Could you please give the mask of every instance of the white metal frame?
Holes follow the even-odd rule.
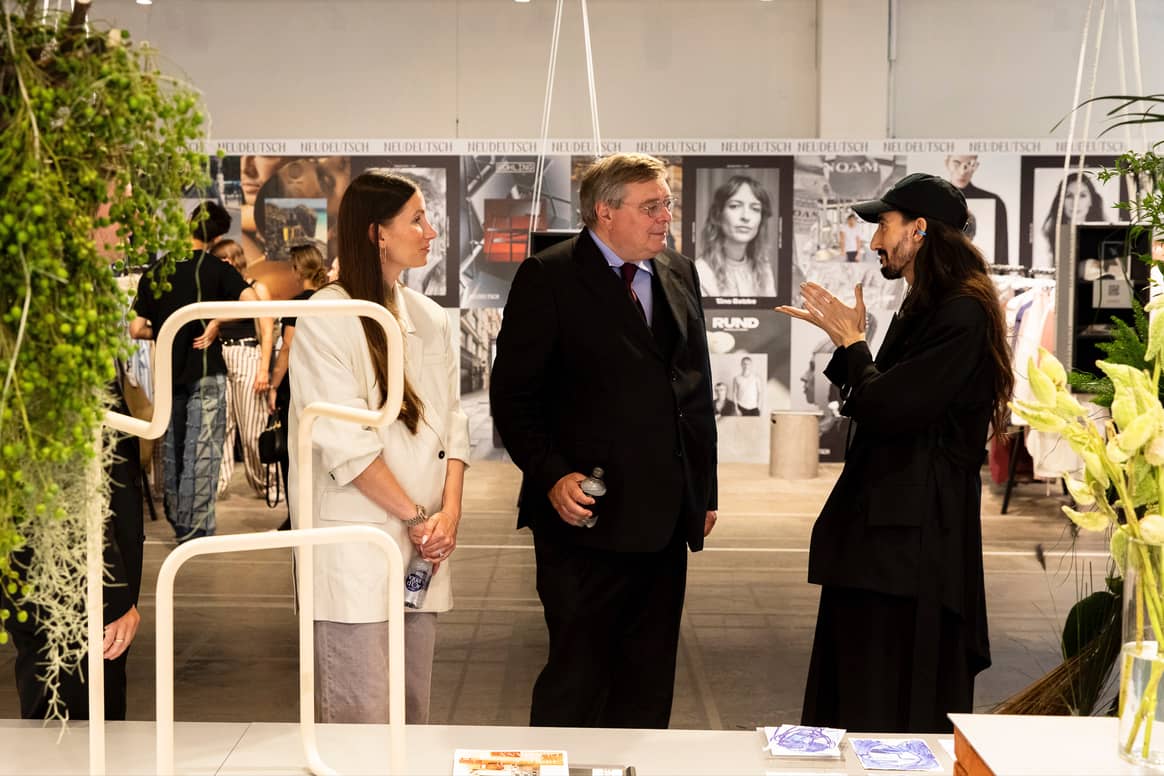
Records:
[[[156,595],[156,737],[156,772],[162,776],[175,775],[174,750],[173,658],[173,609],[174,577],[185,562],[200,555],[298,546],[300,557],[315,545],[365,541],[376,545],[384,552],[389,568],[389,697],[390,774],[405,773],[404,608],[404,565],[400,548],[389,535],[371,526],[348,526],[206,537],[187,541],[168,555],[159,572]],[[325,764],[319,752],[314,719],[314,636],[311,600],[308,592],[301,597],[299,612],[300,677],[300,734],[309,769],[318,776],[331,776],[337,772]],[[309,561],[296,564],[300,584],[314,576]]]
[[[313,530],[311,433],[317,417],[331,417],[366,426],[384,426],[394,421],[399,414],[403,393],[403,341],[398,323],[383,305],[357,300],[286,302],[203,302],[183,307],[173,314],[157,333],[154,370],[154,413],[149,422],[119,413],[106,412],[105,423],[112,428],[147,439],[158,439],[167,427],[172,409],[173,391],[171,372],[173,339],[184,324],[201,319],[291,316],[302,317],[332,317],[367,316],[381,325],[386,335],[389,366],[383,404],[379,411],[363,410],[317,401],[303,409],[297,441],[300,470],[297,493],[299,531],[201,538],[189,541],[174,551],[163,565],[158,582],[157,764],[159,773],[173,773],[172,598],[173,575],[185,560],[200,554],[296,546],[300,547],[297,568],[300,620],[300,725],[305,754],[314,774],[335,773],[319,757],[314,728],[314,641],[312,631],[314,604],[313,545],[365,539],[381,546],[388,558],[391,579],[395,579],[390,598],[390,699],[389,708],[392,773],[403,773],[405,758],[403,664],[403,563],[399,547],[385,534],[366,526]],[[103,540],[104,506],[90,514],[87,583],[88,600],[89,756],[90,774],[105,775],[104,665],[99,645],[103,642]]]

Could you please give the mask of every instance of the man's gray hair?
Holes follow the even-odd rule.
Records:
[[[596,206],[602,201],[616,208],[621,204],[625,185],[629,183],[649,182],[666,177],[667,170],[665,164],[657,158],[646,154],[630,153],[618,153],[600,159],[583,173],[580,182],[580,204],[582,222],[593,229],[597,222]]]

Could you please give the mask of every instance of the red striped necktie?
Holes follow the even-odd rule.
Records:
[[[637,264],[627,262],[618,267],[628,293],[644,321],[646,321],[646,315],[645,310],[638,296],[632,286],[633,280],[639,268]]]

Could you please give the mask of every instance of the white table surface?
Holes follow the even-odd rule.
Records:
[[[1160,773],[1132,765],[1121,758],[1117,751],[1118,720],[1113,717],[1069,717],[950,714],[950,719],[991,770],[998,776],[1119,776]]]
[[[0,720],[0,774],[18,776],[88,774],[88,725],[84,722],[71,722],[63,732],[60,722],[47,723],[18,720]],[[248,729],[248,723],[180,723],[175,732],[175,757],[180,766],[179,772],[193,776],[212,776],[217,773]],[[157,773],[155,758],[156,744],[154,722],[107,722],[106,750],[106,771],[109,776],[134,776]]]
[[[821,773],[865,774],[848,746],[843,761],[801,764],[769,760],[762,751],[763,736],[754,731],[634,730],[429,725],[407,727],[409,774],[451,774],[456,748],[564,749],[572,766],[635,766],[638,776],[748,775]],[[225,776],[307,774],[297,725],[289,723],[176,723],[177,773],[194,775],[219,774]],[[60,726],[13,720],[0,722],[0,775],[27,776],[84,774],[88,772],[87,726],[74,722],[59,743]],[[321,725],[317,728],[323,760],[341,774],[383,774],[388,766],[388,727],[372,725]],[[155,743],[153,722],[107,722],[107,772],[112,776],[155,773]],[[952,774],[952,762],[935,736],[924,736],[943,766],[941,774]]]

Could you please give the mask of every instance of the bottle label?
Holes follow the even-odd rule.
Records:
[[[406,575],[404,584],[407,590],[413,592],[417,592],[427,587],[428,579],[429,575],[422,571],[412,571]]]

